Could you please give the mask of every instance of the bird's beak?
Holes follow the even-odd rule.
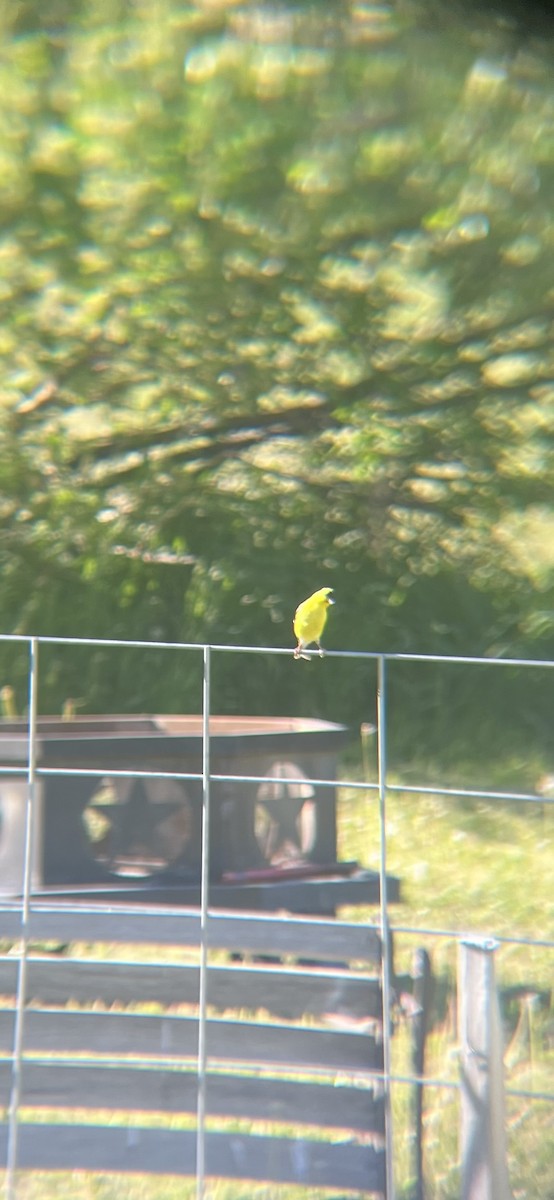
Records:
[[[335,599],[330,596],[328,596],[327,599],[328,604],[331,605],[335,604]]]

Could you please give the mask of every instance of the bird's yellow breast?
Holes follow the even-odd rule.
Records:
[[[328,606],[334,602],[329,598],[330,588],[323,588],[301,603],[296,610],[293,623],[294,633],[299,640],[306,644],[312,641],[318,641],[323,631],[326,622]]]
[[[299,606],[294,619],[294,632],[297,638],[305,642],[313,641],[319,639],[323,631],[327,616],[327,606],[322,604],[317,609],[305,612],[301,611],[303,606]]]

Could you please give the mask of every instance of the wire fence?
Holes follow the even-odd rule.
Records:
[[[19,1118],[20,1114],[30,923],[33,907],[33,847],[36,834],[37,786],[47,776],[158,780],[163,779],[199,784],[202,796],[200,896],[199,1034],[197,1071],[196,1182],[198,1200],[205,1195],[206,1159],[205,1150],[206,1128],[207,1001],[209,889],[210,795],[213,784],[282,784],[282,776],[215,772],[212,768],[210,719],[216,711],[212,690],[212,663],[217,655],[290,656],[292,651],[278,647],[237,646],[138,640],[0,635],[0,644],[21,644],[28,652],[27,747],[26,761],[0,766],[0,773],[26,781],[25,835],[20,902],[20,941],[17,956],[17,985],[8,1122],[6,1200],[16,1200]],[[60,646],[191,653],[200,656],[202,664],[202,709],[201,716],[202,762],[200,771],[148,770],[115,767],[110,761],[94,768],[50,766],[37,762],[40,646]],[[391,777],[389,762],[389,704],[387,691],[390,669],[401,662],[484,667],[493,671],[514,668],[552,671],[554,661],[522,658],[491,659],[474,656],[342,651],[327,651],[327,658],[366,662],[376,668],[376,780],[321,778],[308,780],[312,787],[375,793],[378,801],[379,825],[379,926],[382,943],[382,992],[384,1013],[390,1012],[393,1000],[393,979],[390,955],[391,934],[449,939],[456,944],[463,936],[457,929],[417,927],[393,922],[388,895],[387,826],[389,798],[396,793],[436,795],[451,799],[547,806],[554,804],[554,794],[421,783]],[[385,1116],[387,1197],[394,1198],[394,1135],[391,1105],[391,1085],[424,1082],[426,1087],[453,1089],[459,1086],[453,1079],[394,1073],[391,1057],[391,1021],[383,1020],[383,1072],[379,1074],[385,1086]],[[552,950],[554,941],[547,936],[528,937],[518,933],[497,935],[492,930],[491,935],[502,944]],[[554,1103],[554,1090],[508,1089],[511,1096]],[[287,784],[306,785],[306,776],[287,777]],[[63,894],[64,888],[49,888],[49,896]]]

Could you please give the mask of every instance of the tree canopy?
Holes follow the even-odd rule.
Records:
[[[289,6],[155,3],[22,3],[4,5],[0,63],[2,360],[0,478],[3,629],[11,631],[288,645],[293,607],[309,592],[325,584],[336,588],[339,609],[332,643],[348,648],[552,654],[553,468],[552,250],[554,242],[553,45],[508,23],[422,4]],[[176,703],[176,674],[170,669],[151,691],[146,672],[138,693],[161,704]],[[125,705],[128,681],[111,680],[112,700],[90,683],[90,704]],[[278,709],[287,705],[288,677],[276,659],[270,702]],[[246,676],[227,703],[240,709],[260,702]],[[62,685],[53,671],[51,695]]]

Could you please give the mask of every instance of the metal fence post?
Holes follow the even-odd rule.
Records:
[[[36,788],[36,750],[38,674],[38,638],[31,638],[29,644],[28,702],[29,712],[27,770],[27,795],[25,825],[24,865],[22,885],[21,940],[18,969],[12,1064],[12,1080],[9,1109],[6,1175],[6,1200],[15,1200],[18,1145],[18,1123],[22,1084],[22,1061],[27,971],[27,959],[33,862],[33,834]]]
[[[380,914],[382,949],[383,1047],[386,1156],[386,1200],[394,1200],[393,1128],[391,1094],[391,956],[390,930],[388,916],[386,862],[386,809],[387,787],[387,747],[386,662],[385,656],[381,654],[378,659],[377,700],[378,776],[380,827]]]
[[[201,866],[200,929],[199,1004],[198,1033],[197,1130],[196,1153],[196,1200],[204,1200],[206,1166],[205,1153],[206,1079],[207,1055],[206,1033],[207,983],[207,952],[209,884],[209,835],[210,813],[210,735],[209,731],[210,717],[210,646],[204,645],[203,650],[203,696],[202,719],[202,833]]]
[[[469,938],[461,941],[459,952],[459,1017],[461,1044],[461,1138],[462,1200],[512,1200],[507,1165],[501,1016],[495,980],[494,954],[498,944],[493,938]]]
[[[433,988],[433,980],[430,956],[427,950],[420,947],[415,953],[413,963],[413,998],[414,1004],[412,1026],[412,1068],[416,1081],[413,1088],[412,1110],[413,1114],[413,1135],[415,1183],[414,1200],[425,1200],[425,1187],[423,1157],[423,1102],[424,1088],[423,1079],[425,1068],[425,1053]]]

